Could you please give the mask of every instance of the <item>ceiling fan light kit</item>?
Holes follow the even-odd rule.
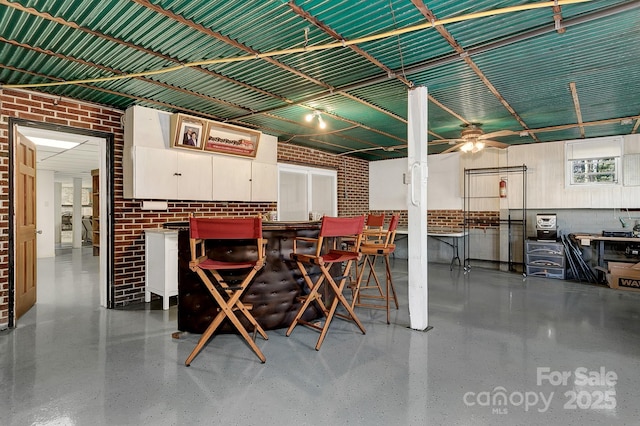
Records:
[[[466,153],[471,152],[471,153],[475,153],[485,148],[485,143],[479,140],[474,142],[473,141],[469,141],[463,144],[460,148],[461,151]]]
[[[454,146],[444,151],[444,153],[452,152],[458,150],[464,153],[475,153],[483,150],[486,146],[490,146],[498,148],[504,148],[508,145],[488,138],[511,134],[511,131],[498,131],[486,134],[483,132],[481,123],[467,123],[460,126],[464,129],[460,132],[460,137],[456,139],[441,139],[440,141],[449,143],[449,144]]]

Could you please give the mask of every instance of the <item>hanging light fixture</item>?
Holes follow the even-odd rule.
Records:
[[[325,129],[326,128],[326,124],[322,118],[321,116],[321,112],[316,110],[311,113],[310,113],[305,116],[305,120],[308,122],[312,122],[314,118],[317,118],[318,123],[318,127],[321,129]]]
[[[461,151],[466,153],[471,152],[471,153],[475,153],[482,150],[485,146],[485,142],[484,142],[480,140],[472,141],[470,140],[463,144],[460,148]]]

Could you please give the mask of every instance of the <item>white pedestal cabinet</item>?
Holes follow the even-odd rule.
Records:
[[[148,229],[144,231],[145,235],[145,302],[150,302],[152,293],[156,294],[163,297],[163,310],[169,309],[169,297],[178,295],[178,231],[165,229]]]

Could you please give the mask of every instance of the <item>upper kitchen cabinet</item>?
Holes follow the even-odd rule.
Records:
[[[214,200],[239,201],[253,201],[257,202],[276,201],[278,185],[277,176],[277,165],[242,158],[217,156],[213,160],[213,196]]]
[[[203,151],[172,148],[172,114],[146,107],[134,106],[127,109],[124,120],[123,186],[124,198],[211,201],[277,201],[277,138],[262,134],[255,158],[246,158]]]
[[[177,152],[172,150],[152,148],[141,146],[134,146],[132,150],[134,167],[133,168],[133,188],[134,198],[149,199],[186,200],[197,200],[206,201],[212,199],[212,159],[205,155]]]

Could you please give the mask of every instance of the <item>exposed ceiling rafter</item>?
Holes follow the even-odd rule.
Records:
[[[498,100],[526,131],[528,126],[516,111],[480,69],[474,61],[470,58],[468,53],[455,39],[443,25],[439,25],[434,28],[449,44],[462,59],[474,72],[483,83],[494,95]],[[429,22],[436,22],[438,20],[434,13],[426,6],[422,0],[410,0]],[[464,123],[468,124],[469,122],[465,120]]]
[[[581,138],[585,138],[585,131],[583,123],[582,113],[578,94],[575,82],[570,82],[569,85],[571,93],[577,120],[578,125],[580,132]]]
[[[562,9],[560,5],[556,3],[553,7],[553,15],[555,26],[556,31],[560,34],[563,34],[566,30],[566,29],[562,24]]]

